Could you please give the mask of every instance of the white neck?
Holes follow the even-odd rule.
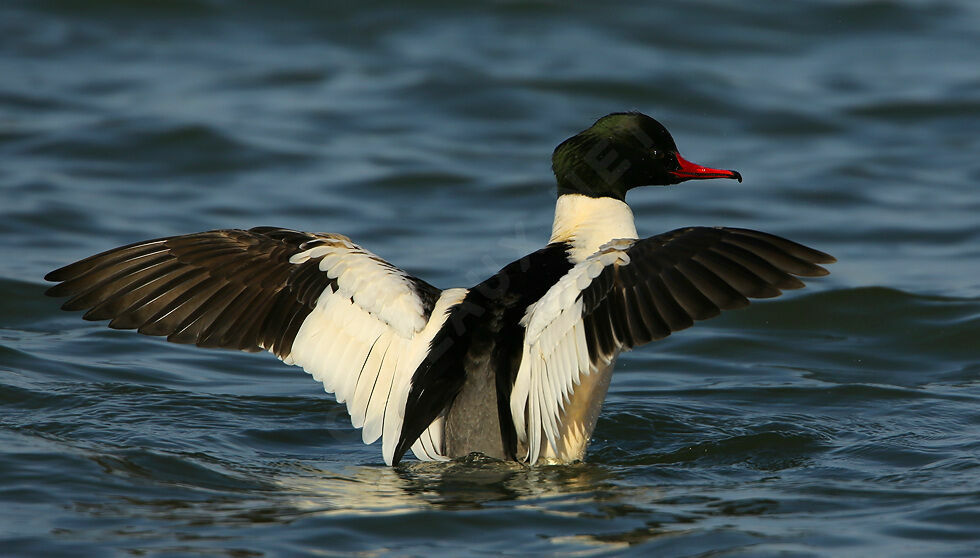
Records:
[[[565,194],[559,196],[556,206],[554,223],[550,242],[567,242],[571,244],[570,257],[574,263],[580,262],[597,251],[600,246],[614,239],[638,239],[632,211],[626,203],[609,197],[594,198],[579,194]]]

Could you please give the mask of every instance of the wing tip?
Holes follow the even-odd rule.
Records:
[[[66,280],[63,276],[65,268],[66,267],[62,267],[49,272],[44,275],[43,279],[48,282],[60,282]]]
[[[838,262],[837,258],[827,253],[820,251],[816,251],[820,259],[816,259],[815,263],[822,264],[833,264]]]
[[[411,445],[403,436],[399,441],[395,448],[390,461],[389,465],[393,467],[398,465]]]
[[[44,291],[44,295],[53,298],[62,298],[76,294],[70,287],[65,279],[51,279],[51,273],[47,274],[44,279],[47,281],[57,282],[57,284],[50,286]]]
[[[829,275],[830,271],[823,267],[814,263],[810,263],[805,270],[792,271],[793,274],[804,277],[823,277]]]

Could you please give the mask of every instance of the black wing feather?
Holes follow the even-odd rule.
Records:
[[[691,326],[694,322],[717,316],[721,311],[747,306],[750,298],[768,298],[779,296],[783,290],[800,288],[805,285],[794,276],[814,277],[826,275],[828,271],[819,265],[836,262],[832,256],[777,236],[747,229],[694,227],[676,230],[638,241],[625,250],[630,263],[609,265],[581,292],[587,343],[593,361],[601,354],[607,357],[615,353],[614,339],[625,350]]]
[[[336,281],[320,271],[318,258],[294,265],[288,261],[291,256],[326,240],[326,236],[272,227],[259,227],[248,230],[226,229],[144,241],[107,251],[76,262],[49,273],[44,279],[58,283],[45,292],[50,296],[71,298],[61,307],[66,310],[87,310],[84,318],[90,320],[110,320],[110,328],[135,329],[144,334],[166,336],[169,341],[249,351],[267,348],[282,358],[289,354],[299,328],[326,288],[337,289]],[[420,280],[412,278],[427,314],[431,310],[441,291]]]

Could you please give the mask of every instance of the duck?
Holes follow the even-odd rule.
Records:
[[[398,465],[409,450],[421,461],[445,461],[475,454],[532,465],[573,463],[584,459],[619,355],[732,309],[805,286],[800,278],[827,276],[833,256],[775,235],[743,228],[690,226],[640,239],[626,195],[631,189],[709,179],[743,179],[738,171],[705,167],[682,158],[670,133],[659,121],[639,112],[610,113],[558,145],[551,156],[558,194],[549,242],[470,288],[439,288],[400,269],[341,234],[304,232],[276,227],[214,230],[137,242],[82,259],[46,274],[49,296],[67,298],[61,309],[85,312],[82,318],[180,343],[250,352],[268,351],[287,364],[302,367],[345,407],[366,445],[381,439],[382,458],[390,466]]]

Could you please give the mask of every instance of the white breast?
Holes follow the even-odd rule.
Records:
[[[594,198],[579,194],[564,194],[559,197],[556,206],[554,223],[550,242],[568,242],[572,245],[569,254],[573,263],[579,263],[597,251],[601,246],[614,239],[638,239],[632,211],[625,202],[607,197]]]

